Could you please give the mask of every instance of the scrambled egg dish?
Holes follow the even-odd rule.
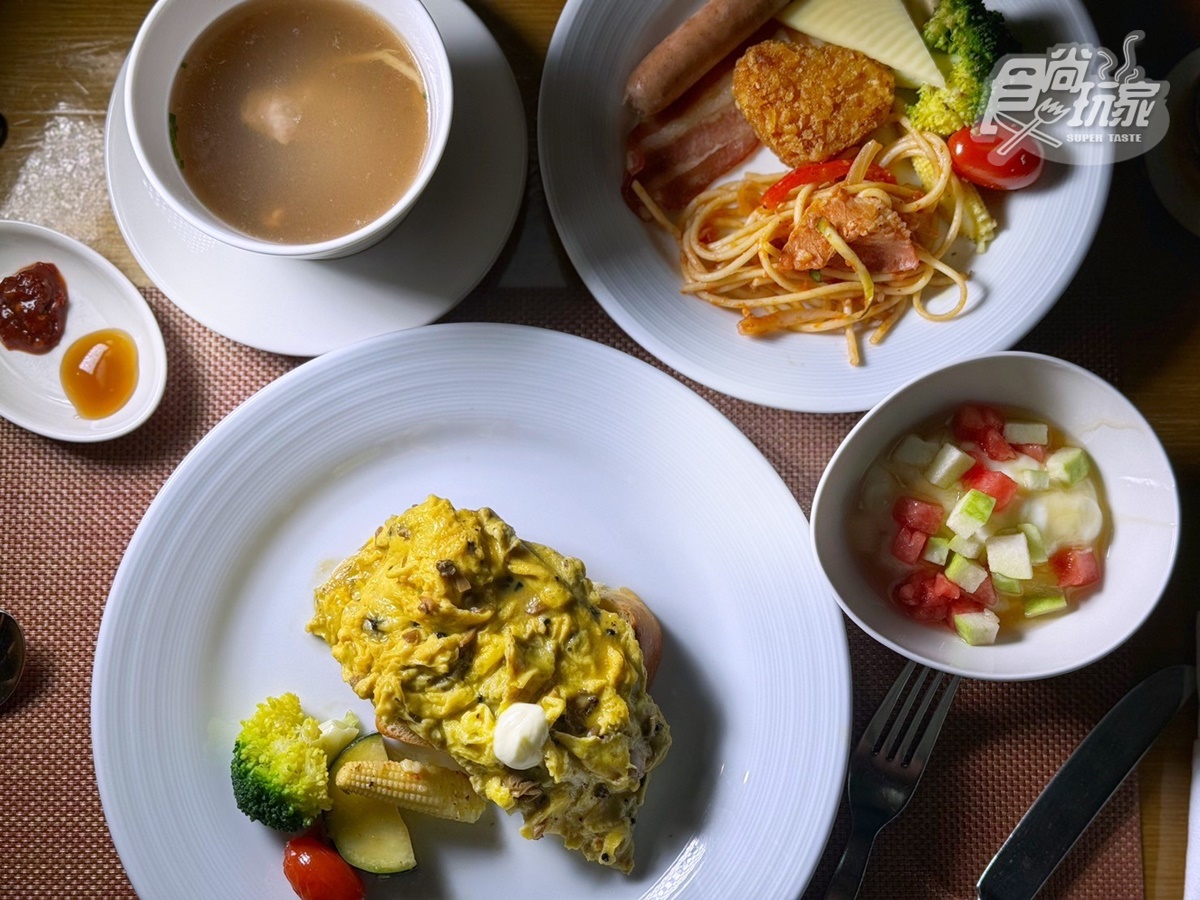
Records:
[[[643,655],[630,624],[604,603],[580,561],[521,539],[491,509],[457,510],[445,499],[432,497],[386,523],[316,591],[316,612],[307,629],[326,640],[357,695],[373,700],[380,723],[396,722],[451,756],[469,775],[476,789],[508,812],[518,808],[524,816],[523,836],[560,835],[568,848],[581,850],[588,859],[628,872],[633,866],[632,828],[651,771],[663,759],[670,745],[669,727],[649,694]],[[496,718],[513,703],[539,704],[550,728],[538,765],[520,771],[503,765],[492,750]]]

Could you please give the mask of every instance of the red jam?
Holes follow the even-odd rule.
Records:
[[[65,282],[58,268],[53,263],[37,262],[0,281],[0,339],[7,349],[41,354],[53,349],[62,338],[66,316],[67,290]]]

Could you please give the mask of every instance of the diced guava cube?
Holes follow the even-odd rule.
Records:
[[[999,618],[992,611],[985,609],[977,611],[962,612],[954,614],[953,619],[955,628],[960,637],[967,643],[971,645],[986,645],[994,643],[999,629]]]
[[[1082,448],[1074,447],[1065,447],[1051,453],[1046,460],[1046,467],[1051,478],[1067,485],[1074,485],[1087,475],[1089,471],[1089,464],[1086,452]]]
[[[890,456],[893,461],[923,469],[927,468],[936,456],[939,448],[937,443],[925,440],[914,434],[907,434],[897,445]]]
[[[995,498],[979,490],[972,488],[958,500],[946,520],[947,527],[957,535],[964,537],[971,537],[988,521],[995,506]]]
[[[1040,591],[1036,594],[1026,597],[1024,603],[1024,614],[1027,619],[1059,611],[1067,607],[1067,599],[1061,590],[1048,589]]]
[[[945,569],[945,577],[968,593],[974,593],[986,579],[988,574],[984,568],[965,557],[953,552]]]
[[[999,594],[1005,595],[1018,596],[1022,594],[1023,588],[1021,581],[998,573],[993,570],[991,576],[993,586]]]
[[[1027,537],[1024,532],[1018,531],[1017,533],[997,535],[988,538],[986,542],[988,568],[993,573],[1015,579],[1026,580],[1032,578],[1033,574]]]
[[[1010,421],[1005,423],[1003,430],[1003,437],[1008,443],[1046,445],[1049,440],[1049,430],[1046,423],[1015,421]]]
[[[1017,527],[1026,536],[1031,564],[1036,565],[1044,564],[1049,560],[1042,535],[1036,525],[1029,523],[1021,523]]]
[[[984,546],[983,541],[975,537],[969,537],[965,538],[956,534],[949,540],[949,549],[961,555],[971,559],[977,559],[982,552]]]
[[[940,488],[948,488],[975,464],[975,459],[951,443],[944,443],[941,447],[925,472],[925,478],[931,483]]]
[[[1036,491],[1047,490],[1050,486],[1050,476],[1048,471],[1044,469],[1022,469],[1020,472],[1020,479],[1022,484],[1026,489]]]
[[[945,537],[937,536],[932,536],[927,539],[923,553],[923,559],[938,565],[945,565],[949,555],[951,541]]]

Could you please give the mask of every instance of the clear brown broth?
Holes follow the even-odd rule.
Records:
[[[191,46],[174,81],[170,105],[174,146],[185,180],[200,201],[227,224],[253,237],[281,243],[311,243],[346,235],[376,219],[397,202],[416,177],[428,142],[429,116],[425,93],[413,55],[393,29],[373,12],[349,0],[248,0],[217,19]],[[389,65],[383,53],[418,75],[416,81]]]

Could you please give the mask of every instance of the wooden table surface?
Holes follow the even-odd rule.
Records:
[[[139,286],[151,285],[121,238],[109,205],[104,176],[103,129],[112,84],[151,0],[4,0],[0,5],[0,112],[8,122],[8,138],[0,149],[0,217],[41,223],[83,240],[115,263]],[[1138,665],[1146,673],[1172,661],[1194,661],[1196,602],[1191,590],[1200,571],[1200,534],[1193,526],[1200,514],[1200,270],[1193,264],[1200,242],[1169,217],[1152,193],[1141,159],[1117,165],[1109,204],[1093,249],[1069,291],[1084,291],[1114,278],[1128,280],[1126,301],[1112,304],[1111,314],[1119,329],[1121,386],[1156,428],[1174,465],[1181,489],[1185,521],[1178,567],[1160,608],[1133,640]],[[1194,703],[1157,742],[1139,769],[1146,892],[1150,900],[1178,900],[1182,894],[1192,742],[1197,729]],[[1163,78],[1174,63],[1200,44],[1200,5],[1178,0],[1159,5],[1093,3],[1089,6],[1104,45],[1115,49],[1131,29],[1147,32],[1137,60],[1152,78]],[[538,78],[563,0],[468,0],[500,40],[522,88],[530,124],[532,153]]]

